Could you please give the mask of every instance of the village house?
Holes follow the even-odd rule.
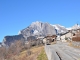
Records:
[[[61,40],[62,42],[66,42],[67,40],[71,40],[72,36],[72,35],[71,31],[68,31],[67,33],[60,35],[57,37],[57,40]]]
[[[78,31],[79,33],[80,29],[76,29],[78,30],[70,30],[65,34],[60,36],[61,41],[63,41],[67,40],[72,41],[72,37],[76,37],[74,36],[77,35],[79,36]],[[77,33],[77,34],[76,35],[76,33]]]
[[[45,44],[50,44],[52,42],[56,41],[56,37],[58,36],[54,35],[51,35],[53,36],[48,36],[44,37],[43,42]]]
[[[80,41],[80,29],[79,29],[75,32],[77,33],[74,33],[72,37],[72,41]]]

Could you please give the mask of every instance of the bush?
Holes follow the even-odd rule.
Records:
[[[65,38],[65,40],[68,40],[68,38]]]
[[[27,51],[27,54],[28,56],[31,55],[31,52],[29,48]]]

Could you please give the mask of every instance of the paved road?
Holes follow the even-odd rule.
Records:
[[[68,43],[65,43],[58,41],[57,44],[51,45],[49,45],[50,49],[51,49],[56,52],[57,55],[59,56],[60,60],[80,60],[80,49],[75,48],[68,46]]]

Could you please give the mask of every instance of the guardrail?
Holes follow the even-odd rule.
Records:
[[[48,58],[48,60],[60,60],[60,59],[54,50],[50,49],[50,46],[49,45],[45,45],[45,51]]]

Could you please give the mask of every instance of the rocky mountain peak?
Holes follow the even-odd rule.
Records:
[[[46,36],[48,34],[52,34],[50,35],[55,34],[56,34],[55,29],[55,28],[48,23],[44,23],[37,21],[35,22],[34,22],[29,26],[25,29],[21,30],[21,33],[24,37],[29,36],[36,36],[34,35],[42,36]]]
[[[80,29],[80,25],[79,24],[75,24],[72,28],[73,29]]]
[[[62,33],[63,34],[69,31],[65,28],[65,27],[58,24],[54,24],[56,25],[52,25],[57,31],[58,33]]]
[[[80,29],[80,25],[79,24],[75,24],[74,26],[67,28],[67,30],[73,30]]]

